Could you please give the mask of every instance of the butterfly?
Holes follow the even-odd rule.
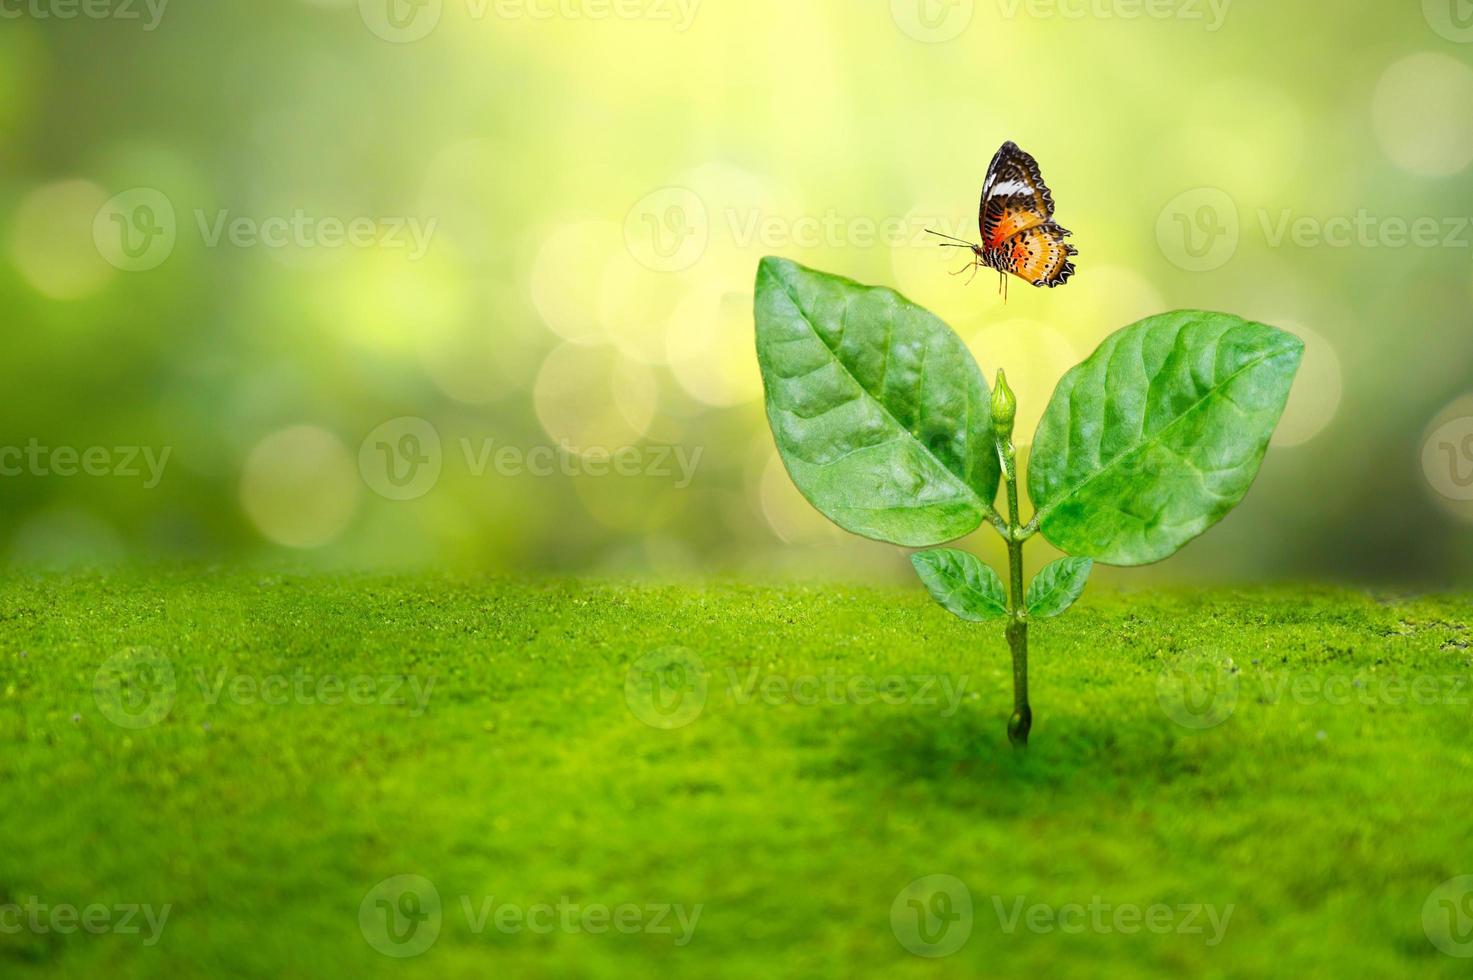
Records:
[[[970,248],[974,255],[971,263],[953,275],[972,270],[974,276],[984,266],[1000,272],[999,291],[1006,295],[1006,273],[1010,273],[1036,286],[1054,287],[1065,283],[1076,270],[1071,260],[1078,250],[1064,240],[1072,233],[1053,220],[1055,205],[1035,159],[1009,140],[997,151],[989,166],[982,191],[979,220],[982,244],[976,244],[926,229],[929,233],[952,240],[942,246]]]

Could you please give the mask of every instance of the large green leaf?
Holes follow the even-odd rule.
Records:
[[[1224,314],[1185,310],[1149,318],[1113,334],[1086,360],[1063,377],[1048,406],[1031,448],[1028,485],[1045,538],[1067,553],[1117,565],[1141,565],[1165,558],[1222,518],[1244,496],[1255,477],[1286,400],[1303,351],[1302,341],[1276,328]]]
[[[970,621],[982,621],[1007,616],[1007,599],[1004,584],[994,570],[969,553],[954,549],[935,549],[916,553],[911,556],[912,564],[935,601],[960,618]]]
[[[755,304],[757,351],[765,386],[767,413],[779,452],[796,486],[817,509],[843,528],[864,536],[909,546],[927,546],[958,538],[978,528],[996,494],[999,475],[987,387],[968,349],[945,323],[895,292],[810,270],[790,261],[768,257],[758,267]]]
[[[1028,587],[1025,604],[1029,615],[1042,618],[1058,616],[1068,609],[1082,595],[1094,562],[1090,558],[1065,557],[1049,564],[1040,570]]]

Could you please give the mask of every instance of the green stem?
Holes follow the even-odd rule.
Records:
[[[1029,703],[1027,668],[1027,617],[1024,596],[1022,551],[1027,529],[1020,524],[1015,448],[1010,436],[998,440],[998,450],[1005,480],[1008,506],[1008,525],[1007,544],[1009,567],[1009,609],[1006,635],[1012,656],[1014,685],[1014,710],[1008,725],[1009,740],[1015,748],[1025,748],[1032,722],[1032,711]]]
[[[1010,535],[1010,530],[1009,526],[993,508],[989,507],[986,513],[986,519],[1006,541]]]

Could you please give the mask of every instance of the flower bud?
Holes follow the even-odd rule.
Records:
[[[1008,385],[1003,371],[999,368],[991,400],[992,423],[995,434],[1001,439],[1011,438],[1013,430],[1016,412],[1016,400],[1014,394]]]

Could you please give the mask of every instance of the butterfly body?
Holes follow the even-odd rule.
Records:
[[[1035,286],[1054,287],[1066,283],[1076,270],[1071,259],[1078,251],[1064,240],[1072,233],[1053,220],[1054,203],[1036,160],[1009,140],[998,150],[989,166],[978,211],[982,244],[960,242],[973,252],[972,270],[985,266],[1004,275],[1013,274]]]

